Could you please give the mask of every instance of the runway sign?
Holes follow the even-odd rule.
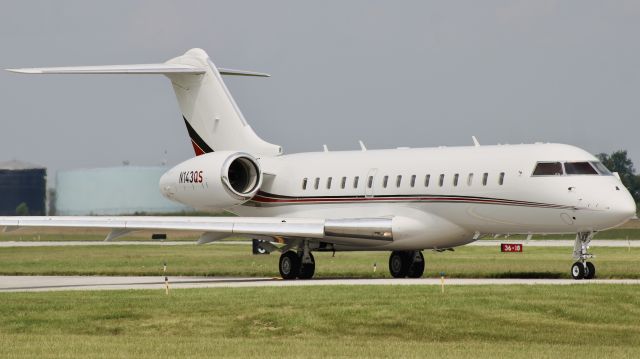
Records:
[[[501,243],[501,252],[523,252],[523,245],[521,244]]]

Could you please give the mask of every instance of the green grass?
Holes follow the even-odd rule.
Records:
[[[438,286],[363,286],[208,289],[174,290],[168,297],[161,291],[60,292],[38,293],[0,293],[0,358],[32,357],[45,358],[83,357],[92,358],[257,357],[457,357],[552,358],[577,356],[589,358],[640,356],[640,286],[581,285],[577,286],[450,286],[443,295]]]
[[[240,244],[214,244],[212,245],[151,246],[135,245],[102,247],[88,246],[50,247],[22,247],[0,248],[0,274],[9,275],[161,275],[162,264],[167,261],[169,275],[244,276],[278,276],[278,253],[259,256],[252,255],[250,245]],[[425,276],[436,277],[443,271],[449,277],[530,278],[569,278],[572,247],[530,247],[524,246],[524,253],[500,253],[498,247],[461,247],[452,252],[437,253],[430,251],[424,252],[427,263]],[[316,260],[316,278],[344,277],[375,278],[388,277],[388,252],[337,252],[333,258],[331,253],[314,253]],[[640,278],[640,248],[619,248],[595,247],[591,250],[597,256],[594,260],[598,278]],[[373,272],[373,263],[377,263],[377,272]]]

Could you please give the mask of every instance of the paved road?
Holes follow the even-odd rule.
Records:
[[[163,246],[190,245],[195,245],[195,241],[114,241],[110,242],[98,241],[0,241],[0,248],[5,247],[32,247],[55,246],[99,246],[122,245],[140,245]],[[527,247],[573,247],[574,240],[513,240],[505,239],[503,240],[480,240],[467,245],[474,246],[498,246],[502,243],[520,243]],[[590,246],[597,247],[629,247],[640,248],[640,240],[593,240]],[[219,241],[211,244],[240,245],[250,245],[251,241]]]
[[[47,291],[80,290],[107,290],[148,289],[165,290],[164,277],[88,276],[0,276],[0,292]],[[425,285],[434,286],[442,284],[440,279],[431,278],[415,279],[323,279],[287,281],[274,278],[188,277],[169,277],[170,289],[185,288],[269,287],[335,285]],[[582,280],[578,281],[567,279],[445,279],[445,285],[579,285],[592,283],[597,284],[617,284],[640,285],[640,280]]]

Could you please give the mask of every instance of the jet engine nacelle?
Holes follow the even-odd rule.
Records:
[[[161,177],[159,185],[161,193],[168,199],[188,205],[198,209],[207,210],[219,210],[241,204],[251,199],[258,191],[262,183],[262,172],[256,159],[247,153],[228,151],[206,153],[183,162],[169,170]]]

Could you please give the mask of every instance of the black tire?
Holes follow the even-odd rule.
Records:
[[[572,278],[578,280],[585,278],[585,266],[583,263],[579,262],[575,262],[572,266],[571,271]]]
[[[406,252],[397,251],[393,251],[389,259],[389,270],[392,277],[397,278],[405,278],[409,270],[410,263],[410,259]]]
[[[590,262],[586,262],[586,268],[585,272],[584,279],[593,279],[595,278],[596,270],[594,265]]]
[[[295,279],[300,273],[301,261],[300,257],[295,252],[291,251],[287,251],[280,256],[279,264],[279,268],[280,274],[282,278],[287,280],[291,279]]]
[[[410,266],[407,275],[410,278],[420,278],[424,274],[425,266],[425,261],[422,252],[419,252],[420,261],[414,261]],[[413,260],[413,254],[411,253],[406,256],[409,258],[409,262]]]
[[[315,260],[311,252],[309,254],[312,263],[301,263],[301,266],[300,271],[298,277],[300,279],[311,279],[313,276],[315,272]]]

